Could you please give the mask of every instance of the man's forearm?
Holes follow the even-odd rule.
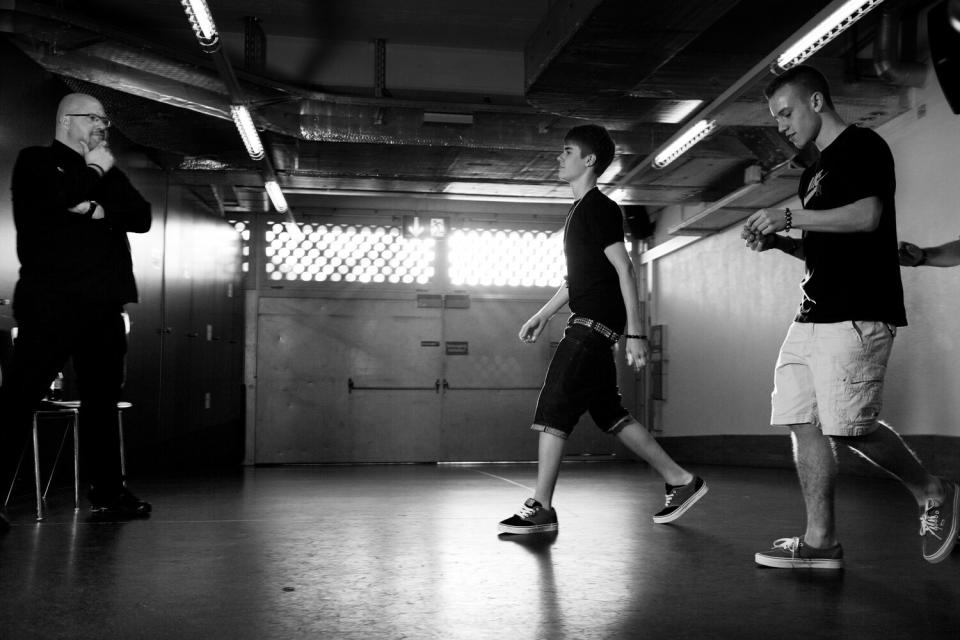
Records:
[[[14,168],[11,185],[12,195],[18,206],[34,211],[63,211],[81,202],[93,199],[92,195],[101,178],[91,169],[71,169],[61,172],[45,158],[41,158],[36,155],[21,154]],[[39,225],[43,219],[34,218]]]
[[[98,201],[104,208],[107,222],[115,228],[130,232],[141,233],[148,231],[152,224],[151,206],[133,186],[125,174],[115,168],[104,177],[101,187],[98,191]]]
[[[796,209],[791,211],[792,227],[809,231],[837,233],[852,233],[873,231],[879,223],[880,215],[882,211],[882,204],[879,198],[872,196],[837,208],[822,210]]]
[[[637,290],[635,271],[631,263],[628,268],[619,274],[619,281],[621,292],[624,302],[627,319],[625,334],[639,334],[642,329],[642,321],[639,310],[639,298]]]
[[[923,265],[939,267],[951,267],[960,265],[960,240],[937,246],[922,249],[924,256]]]
[[[774,234],[774,247],[787,254],[799,259],[804,259],[803,245],[801,240],[788,236],[783,236],[779,234]]]
[[[551,299],[536,313],[545,319],[549,319],[565,306],[569,301],[569,289],[565,283],[558,290]]]

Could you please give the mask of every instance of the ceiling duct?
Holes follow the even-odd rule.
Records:
[[[926,66],[920,63],[901,60],[901,48],[900,41],[903,22],[896,17],[891,11],[883,11],[878,28],[874,48],[874,66],[879,77],[888,82],[903,86],[920,88],[924,85],[926,76]],[[915,21],[911,21],[912,27],[916,28]]]
[[[236,71],[236,76],[249,105],[255,107],[262,127],[270,132],[303,140],[425,146],[456,146],[498,149],[555,150],[560,145],[563,133],[576,121],[547,119],[530,107],[518,105],[476,104],[393,99],[386,90],[381,97],[345,96],[316,92],[275,82],[257,75]],[[146,99],[231,121],[229,88],[208,61],[164,49],[159,45],[129,42],[123,34],[62,15],[41,16],[0,9],[0,29],[12,34],[11,41],[47,71],[66,77],[108,87]],[[649,147],[647,140],[638,135],[624,141],[625,147]],[[429,118],[428,114],[457,114],[452,122],[449,117]]]

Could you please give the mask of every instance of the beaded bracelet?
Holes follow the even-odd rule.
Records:
[[[789,232],[792,227],[792,213],[789,208],[785,208],[784,213],[785,211],[785,217],[786,221],[784,231]]]
[[[646,335],[628,334],[624,334],[624,337],[628,339],[637,339],[644,340],[648,339]]]

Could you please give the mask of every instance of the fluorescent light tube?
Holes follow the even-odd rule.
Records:
[[[288,209],[288,205],[277,181],[273,180],[267,180],[264,185],[266,191],[273,205],[277,212],[282,213],[286,212]]]
[[[248,153],[253,160],[261,160],[264,156],[264,149],[250,113],[246,106],[240,105],[231,105],[231,113],[240,135],[246,148]]]
[[[846,0],[825,19],[813,28],[792,45],[777,58],[776,66],[781,70],[786,70],[801,63],[831,41],[875,7],[880,4],[883,0]]]
[[[219,35],[210,10],[205,0],[180,0],[184,10],[198,40],[203,48],[208,51],[215,51],[219,44]]]
[[[655,157],[653,164],[654,168],[662,169],[675,160],[701,140],[710,134],[716,128],[716,121],[703,119],[691,126],[679,137]]]

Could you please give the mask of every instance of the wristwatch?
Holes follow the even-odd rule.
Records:
[[[89,206],[84,215],[91,216],[95,213],[96,209],[99,205],[99,203],[93,200],[89,200]]]

